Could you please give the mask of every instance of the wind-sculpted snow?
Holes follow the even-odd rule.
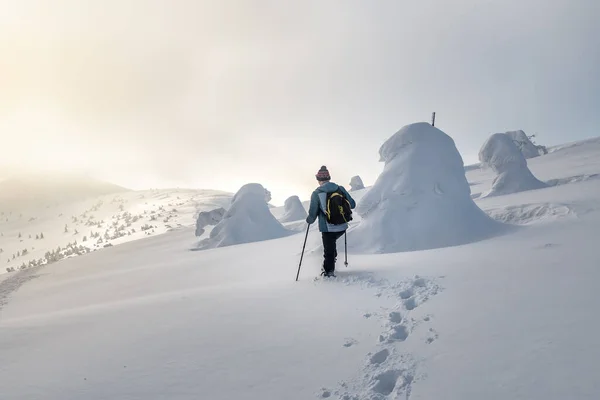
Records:
[[[223,207],[208,211],[200,212],[197,218],[195,236],[201,236],[205,231],[205,226],[215,225],[219,223],[223,218],[226,212],[226,211]]]
[[[221,221],[213,228],[208,239],[200,241],[196,249],[203,249],[228,246],[246,243],[275,239],[295,233],[286,229],[272,214],[267,203],[271,197],[270,192],[258,183],[251,183],[243,186],[233,197],[231,205]]]
[[[540,156],[540,152],[536,146],[529,138],[524,131],[520,130],[515,131],[509,131],[505,133],[508,137],[510,137],[526,159],[533,158]]]
[[[307,218],[307,213],[298,196],[292,196],[285,200],[284,207],[284,215],[280,218],[280,222],[285,223],[295,221],[303,220]]]
[[[351,178],[350,183],[351,191],[355,191],[364,189],[365,187],[363,182],[360,176],[359,177],[358,175]]]
[[[527,160],[512,139],[506,134],[498,133],[491,136],[483,145],[479,153],[479,159],[484,167],[491,168],[497,175],[493,181],[491,189],[480,197],[485,197],[502,195],[544,188],[548,185],[540,181],[532,174],[527,165]]]
[[[363,218],[358,227],[350,231],[355,238],[351,247],[354,251],[366,253],[383,253],[429,249],[463,244],[487,238],[501,230],[502,225],[488,217],[470,198],[470,188],[465,176],[463,161],[452,139],[442,131],[426,123],[417,123],[403,127],[380,147],[380,160],[386,163],[384,169],[375,183],[359,202],[356,212]]]

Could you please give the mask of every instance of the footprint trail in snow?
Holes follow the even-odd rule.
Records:
[[[322,388],[317,397],[330,398],[345,400],[364,400],[410,399],[413,384],[418,378],[418,363],[415,357],[402,349],[402,343],[409,338],[418,325],[410,316],[411,312],[440,292],[441,288],[434,279],[417,276],[395,283],[384,280],[377,280],[371,273],[340,278],[336,280],[349,285],[359,285],[364,288],[376,288],[375,296],[381,298],[390,298],[395,300],[395,304],[391,307],[363,314],[365,318],[380,318],[382,327],[382,331],[374,345],[374,350],[368,353],[360,370],[353,378],[339,382],[336,389]],[[438,337],[438,332],[428,327],[425,342],[431,345]],[[424,317],[423,322],[431,322],[431,315]]]

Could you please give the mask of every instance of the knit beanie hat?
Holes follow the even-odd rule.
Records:
[[[326,166],[322,166],[316,175],[317,182],[318,181],[329,181],[331,178]]]

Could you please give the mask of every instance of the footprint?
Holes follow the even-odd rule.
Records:
[[[413,297],[414,298],[409,298],[404,301],[404,305],[406,309],[410,311],[415,309],[417,306],[417,304],[415,298]]]
[[[331,391],[326,389],[323,389],[323,391],[321,395],[321,398],[327,398],[331,397]]]
[[[370,313],[366,313],[362,316],[367,319],[371,317],[373,315]]]
[[[403,325],[397,325],[392,328],[392,332],[388,340],[391,341],[403,341],[407,339],[409,334],[407,328]]]
[[[396,383],[401,374],[400,371],[394,370],[389,370],[382,373],[375,377],[376,382],[372,389],[373,392],[386,396],[390,395],[394,390],[396,386]]]
[[[402,321],[402,316],[399,312],[395,311],[389,313],[389,318],[390,322],[395,323],[401,323]]]
[[[417,278],[419,279],[415,279],[414,283],[413,281],[413,286],[416,287],[426,287],[427,283],[425,279],[423,278]]]
[[[430,328],[429,331],[430,336],[426,339],[426,343],[429,344],[430,344],[434,341],[439,338],[439,334],[432,328]]]
[[[390,354],[389,350],[387,349],[383,349],[371,356],[370,363],[373,364],[381,364],[386,361],[386,360]]]
[[[346,338],[344,343],[343,346],[347,348],[352,346],[358,343],[355,339],[351,338]]]
[[[407,299],[413,296],[414,292],[413,292],[412,288],[410,288],[403,291],[401,291],[399,295],[401,299]]]

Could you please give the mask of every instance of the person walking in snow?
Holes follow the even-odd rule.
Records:
[[[324,252],[324,256],[323,267],[321,275],[327,277],[334,276],[337,253],[337,240],[346,233],[348,226],[348,222],[352,219],[350,210],[356,207],[355,201],[350,195],[345,188],[332,182],[330,174],[326,167],[323,165],[315,176],[320,186],[312,192],[308,215],[306,221],[309,225],[315,222],[318,217],[319,223],[319,231],[321,232]]]

